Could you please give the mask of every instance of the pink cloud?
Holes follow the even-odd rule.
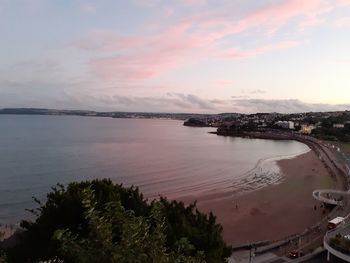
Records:
[[[337,0],[337,3],[342,6],[346,6],[350,5],[350,1],[348,0]]]
[[[152,35],[125,36],[108,31],[96,31],[74,42],[73,47],[86,50],[94,54],[89,63],[92,71],[97,77],[124,80],[134,80],[138,81],[156,77],[165,72],[184,64],[197,62],[203,59],[249,59],[268,52],[286,49],[300,45],[300,42],[289,40],[266,44],[247,50],[238,45],[226,44],[223,48],[224,39],[229,36],[234,35],[257,28],[261,31],[262,37],[274,35],[278,30],[292,21],[296,25],[296,29],[302,30],[308,27],[315,26],[322,22],[322,16],[340,5],[345,4],[341,1],[337,2],[326,0],[286,0],[260,8],[247,14],[242,18],[238,19],[230,15],[230,10],[226,8],[200,13],[184,18],[170,26],[162,26],[163,29]],[[203,2],[202,0],[182,0],[188,3],[199,4]]]
[[[103,49],[114,47],[116,51],[122,51],[127,50],[126,54],[122,54],[111,56],[91,59],[89,63],[93,70],[99,77],[106,78],[133,79],[137,80],[150,78],[155,76],[167,69],[174,67],[190,58],[193,59],[196,48],[201,48],[206,44],[203,38],[196,36],[191,36],[185,37],[186,32],[190,25],[187,23],[181,23],[170,28],[166,31],[159,35],[146,37],[131,42],[138,45],[132,48],[132,52],[128,53],[131,49],[128,41],[122,41],[115,44],[104,45]]]
[[[300,23],[299,28],[302,31],[304,31],[306,28],[313,27],[317,26],[321,24],[326,20],[322,19],[321,19],[315,16],[313,18],[312,16],[310,17],[309,18],[305,20]]]
[[[241,50],[240,48],[236,47],[227,50],[223,52],[219,55],[221,58],[235,60],[252,58],[265,53],[271,52],[277,50],[281,50],[286,49],[300,45],[300,43],[299,42],[291,41],[282,41],[282,42],[266,45],[255,49],[249,50]]]
[[[273,34],[292,20],[298,18],[299,20],[299,26],[305,27],[313,25],[313,26],[317,25],[316,21],[316,17],[330,11],[335,5],[330,5],[328,1],[320,0],[287,0],[279,3],[262,8],[251,14],[244,20],[240,21],[239,26],[240,30],[246,30],[252,27],[265,27],[269,35]]]
[[[169,38],[169,43],[159,42],[153,42],[154,47],[162,46],[151,51],[136,53],[132,55],[120,55],[112,57],[92,59],[90,63],[92,70],[98,77],[110,79],[114,78],[128,80],[142,80],[151,78],[157,76],[163,72],[170,69],[195,59],[194,49],[204,47],[202,46],[205,42],[205,39],[195,38],[183,42],[173,43]],[[242,50],[239,48],[231,48],[221,52],[216,50],[208,55],[216,56],[216,58],[236,60],[239,59],[249,59],[268,52],[290,48],[299,45],[299,42],[287,41],[281,42],[264,46],[250,50]],[[217,84],[224,85],[231,84],[227,81],[218,81]],[[197,59],[203,56],[203,52],[199,52]]]

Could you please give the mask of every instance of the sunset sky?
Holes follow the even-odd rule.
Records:
[[[104,111],[193,112],[213,113],[224,112],[290,112],[350,109],[350,0],[161,0],[131,0],[127,1],[107,0],[0,0],[0,107],[39,107],[65,109],[80,109]]]

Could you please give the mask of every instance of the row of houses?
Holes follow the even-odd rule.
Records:
[[[303,134],[311,134],[312,130],[322,126],[322,124],[323,123],[319,122],[315,124],[310,124],[297,122],[289,121],[278,121],[274,124],[277,126],[283,129],[287,129],[294,130],[296,127],[301,128],[297,131]],[[338,129],[343,129],[347,126],[345,125],[350,125],[350,123],[349,121],[345,123],[333,123],[332,126],[333,128]]]

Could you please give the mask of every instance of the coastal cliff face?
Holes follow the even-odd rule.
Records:
[[[194,118],[189,118],[191,119],[186,120],[183,125],[185,126],[198,127],[206,127],[208,126],[206,122],[202,120]]]
[[[237,129],[221,127],[220,126],[217,130],[216,134],[222,136],[229,136],[236,137],[249,138],[262,139],[283,140],[296,140],[304,142],[304,140],[299,139],[301,138],[296,137],[292,134],[286,133],[280,133],[264,131],[249,131]]]
[[[237,135],[237,133],[234,129],[230,129],[226,127],[219,127],[217,130],[216,134],[218,135],[227,136],[233,136]]]
[[[216,134],[218,135],[225,136],[240,137],[249,138],[264,139],[283,140],[289,140],[293,139],[295,140],[299,140],[299,138],[293,135],[295,134],[288,132],[284,132],[268,129],[259,129],[261,130],[243,128],[243,129],[238,126],[234,125],[229,126],[225,125],[221,125],[217,130]]]
[[[234,136],[239,137],[250,136],[247,134],[245,133],[248,133],[238,128],[237,126],[233,125],[229,126],[225,125],[221,125],[223,126],[218,127],[216,134],[218,135],[227,136]]]

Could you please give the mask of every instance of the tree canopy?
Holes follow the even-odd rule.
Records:
[[[66,187],[58,184],[47,196],[46,202],[42,204],[38,201],[40,207],[32,211],[37,216],[34,222],[24,221],[20,224],[25,230],[18,235],[18,244],[7,251],[8,262],[37,262],[47,260],[59,259],[68,262],[88,263],[93,262],[166,262],[173,263],[191,262],[195,263],[204,262],[226,262],[226,258],[231,255],[231,248],[225,244],[222,238],[222,227],[216,223],[216,218],[211,212],[208,216],[199,212],[194,204],[186,206],[183,202],[170,201],[162,197],[149,203],[136,187],[125,188],[121,185],[113,184],[111,180],[104,179],[75,183],[71,183]]]

